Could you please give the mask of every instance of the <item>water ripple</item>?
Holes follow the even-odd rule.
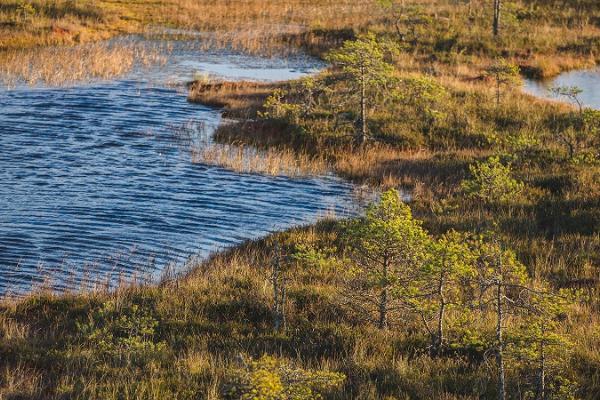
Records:
[[[192,254],[206,255],[212,251],[271,231],[314,220],[318,215],[333,210],[340,216],[352,209],[351,186],[333,178],[294,179],[234,173],[221,168],[191,163],[189,152],[182,145],[171,127],[193,122],[214,126],[220,121],[220,112],[201,106],[187,103],[185,95],[174,89],[147,85],[137,79],[68,88],[20,88],[10,91],[0,91],[0,295],[28,290],[52,277],[55,288],[64,289],[82,285],[93,286],[101,282],[115,282],[122,277],[157,271],[172,263],[181,264]],[[227,67],[227,73],[243,66]]]

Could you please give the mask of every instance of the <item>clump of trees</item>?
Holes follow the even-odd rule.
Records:
[[[342,255],[328,255],[323,257],[334,258],[339,272],[343,277],[343,286],[340,291],[345,303],[362,319],[373,324],[380,330],[396,329],[409,321],[422,327],[422,332],[429,340],[428,350],[432,357],[439,357],[461,349],[465,337],[484,338],[476,344],[483,347],[481,358],[494,360],[492,369],[499,400],[508,398],[508,378],[519,379],[518,384],[532,394],[529,398],[550,399],[566,392],[572,383],[556,366],[568,358],[568,336],[561,328],[560,323],[571,303],[571,298],[564,293],[551,290],[548,285],[530,279],[524,266],[513,251],[505,245],[498,233],[469,234],[451,230],[437,237],[428,233],[394,189],[382,194],[379,202],[371,204],[363,217],[345,223],[342,238]],[[465,333],[461,324],[463,320],[481,321],[468,327]],[[311,259],[315,260],[315,252],[309,252]],[[508,195],[506,191],[502,191],[501,199]]]
[[[397,46],[370,33],[351,41],[346,41],[342,47],[327,54],[326,59],[335,67],[328,73],[316,78],[306,78],[292,84],[289,88],[276,90],[267,99],[259,116],[263,118],[286,122],[302,133],[308,133],[320,138],[329,135],[338,138],[350,137],[358,147],[370,140],[387,141],[392,137],[407,139],[408,132],[398,129],[396,115],[402,115],[402,122],[411,132],[416,131],[433,141],[436,125],[446,117],[444,109],[448,99],[448,90],[431,76],[416,74],[398,74],[393,64],[394,57],[399,52]]]

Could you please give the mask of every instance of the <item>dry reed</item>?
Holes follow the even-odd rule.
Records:
[[[192,151],[192,162],[222,167],[240,173],[255,173],[276,176],[299,177],[314,175],[324,175],[329,171],[328,164],[322,156],[313,156],[306,153],[298,153],[290,149],[275,149],[259,150],[253,147],[233,145],[212,144]]]
[[[147,68],[153,65],[166,63],[167,46],[151,46],[129,42],[124,43],[101,42],[92,44],[73,47],[59,46],[33,50],[18,50],[0,53],[0,83],[12,87],[20,84],[35,85],[59,86],[99,79],[107,79],[121,76],[132,71],[136,66]]]

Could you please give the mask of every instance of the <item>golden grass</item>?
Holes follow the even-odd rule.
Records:
[[[301,177],[315,175],[324,175],[329,171],[328,164],[322,157],[310,155],[305,153],[298,153],[290,149],[275,149],[259,150],[255,148],[242,145],[234,145],[213,144],[205,146],[201,149],[192,150],[192,162],[222,167],[240,173],[255,173],[276,176]]]
[[[13,319],[0,319],[0,338],[3,338],[3,340],[11,341],[22,340],[26,339],[29,335],[29,326],[25,324],[18,322]]]
[[[29,398],[34,398],[40,395],[41,391],[41,376],[36,372],[22,365],[18,365],[14,367],[6,367],[2,370],[0,370],[0,399],[5,399],[17,398],[22,396],[26,396]]]
[[[338,289],[344,280],[336,269],[293,265],[289,272],[287,305],[288,330],[276,335],[272,332],[270,268],[276,250],[301,245],[328,248],[339,242],[339,225],[332,221],[324,221],[316,225],[273,234],[214,255],[204,262],[190,264],[191,271],[184,278],[154,287],[135,286],[109,293],[89,293],[73,296],[55,296],[35,294],[10,305],[0,301],[0,322],[14,320],[27,327],[27,339],[5,340],[0,333],[0,350],[9,356],[0,358],[0,397],[34,399],[56,398],[119,399],[125,391],[135,398],[222,399],[223,384],[231,368],[239,368],[240,360],[267,354],[292,360],[302,367],[341,371],[349,377],[347,384],[334,399],[358,398],[371,399],[405,397],[463,400],[496,398],[493,372],[486,364],[480,349],[458,346],[455,353],[430,358],[425,347],[429,339],[416,320],[407,315],[393,320],[393,329],[383,332],[365,324],[347,307]],[[589,305],[577,305],[561,325],[561,332],[568,332],[577,345],[574,357],[561,366],[563,373],[577,376],[581,398],[594,399],[598,389],[598,316]],[[156,332],[145,339],[142,344],[161,343],[161,348],[142,354],[136,347],[121,347],[117,355],[109,355],[77,325],[95,321],[96,331],[129,326],[118,321],[143,322],[142,318],[131,318],[133,306],[156,322]],[[483,312],[468,325],[469,332],[479,332],[486,338],[492,338],[493,316]],[[461,329],[459,309],[448,314],[449,338]],[[110,320],[98,319],[98,308],[107,303],[116,304],[117,314]],[[507,379],[511,393],[517,394],[520,382],[511,360]],[[510,316],[506,321],[508,331],[518,320]],[[122,362],[137,353],[136,363]]]
[[[543,77],[553,75],[563,70],[594,64],[598,58],[600,27],[594,22],[597,17],[593,0],[567,2],[555,7],[536,0],[518,0],[505,9],[502,36],[497,41],[491,35],[489,2],[482,0],[459,2],[452,0],[411,0],[399,2],[396,11],[382,8],[376,0],[313,0],[238,0],[220,1],[166,0],[159,2],[136,0],[80,0],[76,2],[65,0],[27,0],[22,3],[31,4],[32,14],[23,15],[17,0],[7,0],[0,10],[0,50],[59,44],[76,44],[124,33],[160,32],[162,26],[211,33],[201,38],[205,47],[226,47],[266,55],[289,52],[304,48],[320,54],[361,31],[369,29],[384,32],[393,38],[399,32],[406,36],[400,43],[415,58],[431,62],[431,54],[435,53],[441,62],[450,65],[470,64],[477,65],[501,54],[514,60],[533,76]],[[398,15],[409,13],[420,8],[419,15],[429,22],[412,26],[410,20],[396,24]]]
[[[13,86],[16,80],[53,85],[97,78],[104,79],[121,75],[129,70],[139,54],[132,55],[129,48],[104,51],[92,48],[88,51],[54,49],[40,56],[38,51],[29,54],[22,49],[42,46],[77,45],[126,33],[144,33],[156,38],[192,38],[200,43],[199,49],[225,48],[263,55],[285,54],[302,49],[320,55],[361,31],[369,29],[381,32],[395,39],[397,29],[410,37],[399,42],[407,51],[403,66],[417,70],[433,65],[445,67],[481,66],[500,54],[518,63],[527,75],[539,78],[553,76],[563,71],[593,65],[598,61],[600,29],[581,9],[594,16],[593,8],[585,2],[579,5],[569,4],[557,11],[551,7],[536,3],[535,12],[526,13],[532,0],[517,1],[507,12],[505,31],[500,40],[494,40],[490,34],[487,2],[475,0],[463,4],[448,0],[411,0],[399,3],[406,10],[421,8],[420,14],[431,22],[411,28],[410,23],[395,24],[399,14],[381,7],[376,0],[359,1],[355,0],[282,1],[258,0],[220,1],[168,0],[155,3],[139,0],[78,0],[8,0],[0,6],[0,60],[1,80]],[[510,14],[519,12],[529,16],[516,23]],[[91,61],[86,65],[78,65],[85,56]],[[178,28],[165,34],[164,27]],[[436,60],[432,65],[431,54],[436,54]],[[191,30],[204,33],[198,37]]]
[[[213,81],[204,79],[190,83],[188,98],[189,101],[209,106],[223,108],[225,118],[253,118],[262,107],[265,100],[272,92],[276,88],[283,84],[243,81],[238,81],[234,82],[224,81]]]
[[[125,32],[143,32],[147,27],[166,26],[205,32],[220,32],[219,42],[229,44],[236,48],[265,48],[266,43],[275,43],[272,39],[284,33],[298,33],[310,27],[324,27],[338,29],[365,24],[367,15],[370,19],[376,9],[374,0],[360,2],[353,0],[321,0],[317,1],[297,0],[290,1],[274,0],[212,1],[178,0],[167,0],[159,2],[150,2],[143,0],[118,1],[114,0],[80,1],[56,0],[28,0],[23,3],[30,5],[29,11],[24,13],[17,0],[8,0],[0,9],[0,31],[1,35],[0,50],[53,44],[76,43]]]
[[[117,43],[102,42],[72,47],[51,47],[35,50],[17,50],[0,53],[0,83],[10,87],[22,83],[29,85],[42,84],[52,86],[65,85],[97,79],[107,79],[121,76],[131,71],[137,66],[145,68],[158,64],[164,64],[167,59],[167,49],[163,46],[151,46],[133,43]]]
[[[1,79],[11,85],[19,79],[33,84],[39,82],[54,85],[93,78],[109,78],[127,73],[134,63],[148,58],[125,44],[121,50],[114,46],[109,51],[102,45],[92,46],[86,51],[80,44],[126,33],[147,34],[154,38],[196,38],[200,44],[199,49],[225,48],[266,55],[294,52],[298,49],[283,37],[298,37],[309,29],[323,25],[333,29],[361,24],[369,8],[367,2],[322,0],[315,2],[296,0],[292,2],[259,0],[239,1],[213,1],[169,0],[156,3],[139,0],[120,1],[110,0],[89,1],[51,0],[8,0],[0,6],[0,63]],[[75,50],[60,47],[42,51],[27,52],[23,50],[33,47],[74,46]],[[318,46],[322,39],[315,37],[303,37],[300,41]],[[185,29],[209,33],[200,37],[186,34]],[[164,27],[175,27],[184,30],[164,34]],[[82,64],[87,58],[88,64]]]

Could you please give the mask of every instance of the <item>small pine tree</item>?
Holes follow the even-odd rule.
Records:
[[[325,57],[329,62],[338,67],[346,74],[348,81],[359,100],[359,111],[358,128],[356,132],[355,139],[358,144],[363,144],[368,138],[368,132],[367,119],[373,92],[387,85],[391,80],[394,67],[386,61],[386,53],[393,51],[393,47],[385,46],[379,42],[374,34],[371,33],[360,37],[354,41],[346,41],[341,48],[331,52]]]
[[[478,297],[481,309],[489,308],[494,312],[496,327],[492,350],[495,355],[497,371],[498,400],[506,400],[505,355],[506,342],[505,333],[505,323],[508,314],[515,311],[515,305],[520,292],[520,288],[524,287],[527,277],[525,266],[517,260],[515,253],[501,245],[496,235],[492,234],[491,237],[481,237],[473,243],[476,256],[477,279],[479,283],[479,292]]]
[[[369,206],[364,217],[349,222],[346,227],[345,240],[349,256],[345,294],[369,320],[375,319],[378,328],[385,329],[389,322],[389,315],[392,310],[397,310],[398,306],[392,297],[393,293],[404,293],[398,290],[399,287],[407,287],[414,277],[412,273],[424,262],[429,237],[419,221],[413,218],[410,207],[401,201],[399,194],[395,189],[383,193],[380,201]],[[371,317],[377,315],[376,319]]]
[[[468,244],[469,240],[467,235],[454,231],[450,231],[431,243],[427,260],[423,265],[416,283],[418,295],[412,303],[420,315],[425,327],[431,338],[432,354],[438,354],[445,345],[445,336],[448,310],[452,308],[466,309],[468,296],[466,292],[470,288],[470,283],[476,274],[475,259]]]
[[[555,293],[546,287],[529,287],[521,288],[518,305],[521,310],[522,319],[509,339],[508,353],[515,358],[526,376],[532,378],[525,381],[529,387],[527,392],[531,394],[528,398],[539,400],[559,399],[569,399],[564,394],[572,389],[573,383],[565,374],[564,367],[573,346],[568,336],[561,327],[571,303],[572,295],[564,292]]]
[[[575,86],[563,86],[550,89],[551,93],[557,96],[565,97],[577,106],[577,112],[570,115],[568,127],[559,128],[555,130],[554,137],[566,147],[569,161],[576,163],[594,164],[600,160],[600,112],[596,110],[585,108],[580,96],[583,90]]]
[[[469,166],[471,178],[463,181],[461,186],[463,191],[467,196],[481,200],[487,203],[498,203],[507,201],[512,199],[522,191],[524,187],[523,183],[513,178],[510,166],[502,164],[499,157],[495,156],[483,162],[478,162]]]
[[[511,86],[519,84],[521,81],[520,74],[520,70],[518,66],[503,59],[497,61],[486,70],[488,76],[489,76],[495,81],[496,95],[496,106],[500,106],[501,92],[502,86]]]
[[[385,20],[395,31],[400,42],[410,41],[413,45],[417,43],[418,37],[418,30],[424,30],[433,22],[422,5],[407,4],[402,0],[378,0],[379,5],[385,10]]]

